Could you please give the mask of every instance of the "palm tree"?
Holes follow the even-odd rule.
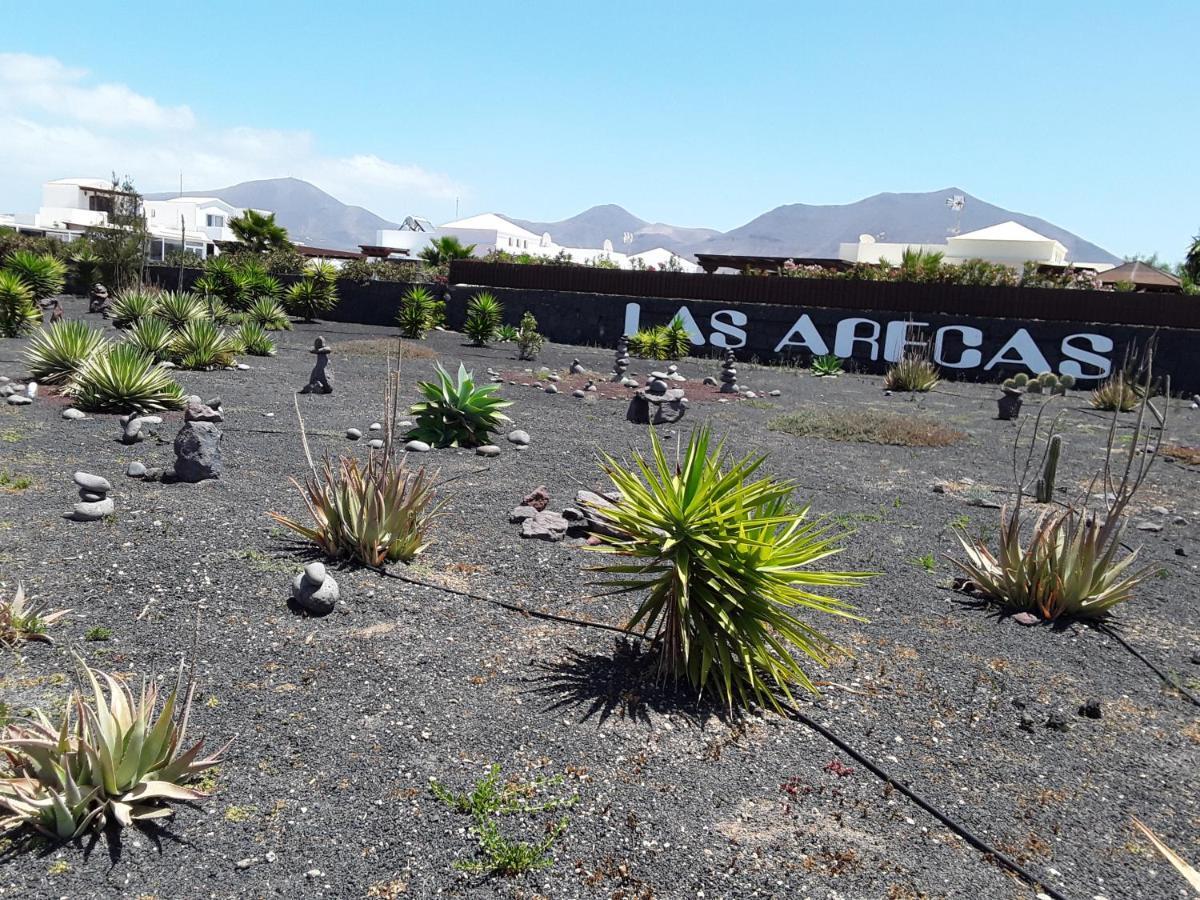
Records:
[[[477,245],[473,244],[464,246],[456,236],[445,236],[433,240],[428,247],[420,251],[419,255],[422,260],[433,266],[445,265],[456,259],[463,259],[471,257]]]
[[[286,228],[275,222],[275,213],[263,213],[253,209],[246,209],[242,215],[229,220],[229,226],[234,232],[240,242],[253,252],[264,253],[272,250],[290,248],[291,244]]]
[[[1192,242],[1186,255],[1183,268],[1184,272],[1192,283],[1200,283],[1200,233],[1192,237]]]

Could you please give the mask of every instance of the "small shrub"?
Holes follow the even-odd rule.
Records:
[[[283,306],[274,297],[263,297],[257,299],[243,315],[242,321],[256,324],[265,330],[271,331],[292,330],[292,324]]]
[[[182,369],[207,370],[226,367],[233,364],[239,348],[237,341],[207,319],[198,319],[188,323],[176,333],[172,341],[170,350],[172,358]]]
[[[666,328],[662,326],[647,329],[641,329],[629,338],[629,349],[634,355],[645,359],[658,360],[666,360],[670,358],[669,344]]]
[[[403,337],[411,339],[423,339],[428,330],[433,327],[432,316],[433,295],[427,288],[418,285],[409,288],[402,298],[402,304],[396,318]]]
[[[496,333],[496,341],[502,343],[513,343],[519,338],[519,329],[515,326],[506,323],[499,326]]]
[[[69,614],[70,610],[43,610],[26,600],[23,586],[18,584],[14,596],[7,600],[0,600],[0,647],[11,647],[22,641],[39,641],[50,642],[45,632],[52,626]]]
[[[937,385],[940,379],[940,373],[935,364],[928,357],[919,354],[907,354],[887,371],[884,381],[884,389],[901,392],[927,392]]]
[[[111,640],[113,633],[111,629],[103,626],[97,626],[88,630],[85,634],[84,640],[91,642],[105,642]]]
[[[9,338],[18,337],[38,327],[42,321],[42,315],[33,298],[33,292],[17,273],[0,268],[0,337]]]
[[[838,535],[827,526],[806,522],[808,507],[791,508],[792,482],[751,478],[765,459],[748,457],[727,465],[720,445],[712,450],[708,428],[694,430],[681,460],[669,460],[652,429],[650,459],[637,454],[628,467],[605,455],[602,467],[623,499],[594,510],[619,536],[606,539],[596,550],[632,558],[625,563],[596,570],[618,575],[621,588],[647,592],[628,625],[653,635],[661,672],[677,679],[685,678],[698,693],[711,690],[729,705],[752,701],[778,708],[777,692],[790,700],[792,684],[815,692],[815,687],[791,651],[796,650],[823,666],[843,651],[829,638],[795,616],[793,610],[804,609],[855,619],[846,602],[811,592],[817,586],[851,586],[861,584],[870,574],[819,570],[809,566],[837,552]]]
[[[901,446],[942,447],[951,445],[965,438],[965,434],[931,419],[910,415],[902,415],[866,409],[809,409],[775,418],[768,425],[769,429],[801,437],[815,437],[835,441],[870,443]]]
[[[102,412],[150,412],[183,407],[184,394],[178,384],[137,347],[121,342],[92,357],[78,372],[74,383],[69,386],[68,393],[74,395],[77,405],[84,410]]]
[[[456,379],[452,377],[439,363],[435,367],[436,382],[418,382],[418,389],[425,398],[424,402],[413,405],[409,410],[416,420],[416,426],[408,435],[408,439],[417,439],[438,447],[473,447],[489,443],[491,433],[510,420],[499,411],[512,404],[496,395],[498,384],[476,385],[472,374],[460,363]]]
[[[173,332],[180,331],[192,322],[205,319],[207,314],[205,303],[194,294],[183,292],[164,292],[159,297],[158,304],[153,313],[154,316],[164,321]]]
[[[1097,387],[1090,396],[1090,402],[1093,407],[1099,410],[1128,412],[1133,410],[1138,404],[1141,398],[1136,386],[1126,379],[1123,373],[1118,373]]]
[[[327,271],[323,269],[311,270],[300,280],[291,285],[285,297],[285,308],[290,313],[310,323],[318,316],[328,312],[336,306],[338,300],[334,280],[327,277]]]
[[[503,313],[503,306],[495,296],[488,292],[479,292],[468,301],[466,317],[463,328],[464,333],[477,346],[484,346],[493,339],[500,324]]]
[[[220,752],[201,758],[202,740],[184,750],[194,685],[184,687],[182,665],[176,686],[159,705],[159,690],[154,680],[144,681],[139,697],[110,675],[92,669],[80,661],[92,695],[75,690],[55,725],[39,710],[29,722],[10,724],[0,738],[0,746],[7,755],[12,774],[0,778],[0,807],[10,814],[4,825],[29,827],[54,840],[70,840],[93,828],[99,831],[112,822],[125,828],[135,821],[171,816],[170,800],[200,800],[206,795],[187,784],[219,762]]]
[[[142,320],[153,316],[159,304],[159,296],[158,292],[140,288],[131,288],[120,293],[114,300],[110,310],[110,314],[117,328],[128,328]]]
[[[4,268],[18,275],[29,288],[36,303],[62,292],[65,282],[67,271],[66,265],[60,260],[48,254],[40,254],[26,250],[19,250],[10,254],[4,262]]]
[[[516,338],[519,360],[535,360],[545,343],[545,337],[538,332],[538,324],[536,319],[530,311],[525,311],[522,317]]]
[[[666,359],[681,359],[691,352],[693,345],[689,334],[682,319],[677,316],[663,329],[663,339]]]
[[[430,528],[440,506],[434,502],[434,489],[424,469],[412,472],[402,464],[394,464],[383,454],[371,454],[362,465],[355,458],[341,457],[336,466],[326,459],[323,466],[310,474],[303,485],[292,479],[304,498],[314,524],[308,525],[278,513],[269,513],[273,519],[316,545],[330,557],[351,559],[376,568],[393,561],[409,562],[428,546]]]
[[[137,348],[155,363],[169,358],[171,345],[174,339],[174,334],[165,321],[157,318],[145,318],[140,320],[125,333],[124,343]]]
[[[814,376],[819,377],[836,377],[843,373],[843,364],[841,358],[833,354],[826,354],[813,357],[811,365],[811,371]]]
[[[256,323],[250,322],[244,322],[235,333],[232,340],[240,347],[241,351],[249,355],[266,357],[275,355],[276,345],[264,329]]]
[[[100,331],[79,320],[63,320],[36,333],[25,352],[24,356],[33,377],[44,383],[61,383],[70,380],[86,362],[108,345]]]

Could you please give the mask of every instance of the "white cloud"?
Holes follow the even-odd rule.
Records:
[[[393,220],[465,193],[463,188],[446,175],[369,154],[336,157],[322,154],[310,132],[201,124],[188,106],[166,106],[121,84],[100,83],[85,69],[69,67],[52,57],[0,52],[0,212],[30,211],[38,205],[41,182],[60,177],[130,175],[142,191],[170,190],[184,173],[186,190],[217,188],[245,180],[289,176],[308,180],[347,203],[356,203]]]

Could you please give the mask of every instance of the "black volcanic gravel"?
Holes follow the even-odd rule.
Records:
[[[198,693],[192,728],[216,746],[235,735],[208,800],[178,810],[163,830],[129,830],[114,844],[8,849],[0,858],[0,897],[525,897],[1032,898],[1036,894],[799,723],[755,712],[736,719],[654,683],[636,647],[607,632],[550,622],[360,569],[331,566],[346,604],[324,620],[299,617],[286,607],[289,581],[309,557],[265,513],[304,511],[289,478],[305,470],[291,403],[312,362],[305,350],[318,332],[333,344],[334,395],[299,397],[314,452],[366,455],[367,426],[380,418],[387,329],[320,323],[284,335],[277,358],[246,358],[251,370],[177,374],[186,391],[225,399],[224,478],[199,485],[146,484],[123,476],[129,460],[167,466],[179,414],[168,414],[161,443],[122,446],[115,415],[62,421],[64,402],[48,391],[30,407],[0,406],[0,471],[33,478],[28,489],[0,488],[0,578],[8,595],[20,579],[34,600],[74,610],[50,646],[31,644],[0,654],[0,698],[12,712],[60,703],[73,676],[73,650],[107,671],[171,675],[199,618]],[[1200,860],[1199,712],[1106,634],[1084,626],[1030,627],[967,603],[951,590],[954,522],[994,534],[998,511],[969,504],[1008,486],[1013,424],[995,420],[995,387],[948,382],[927,397],[884,396],[876,376],[817,380],[800,371],[742,365],[740,383],[781,397],[694,404],[677,437],[707,420],[735,453],[768,452],[767,472],[793,478],[816,514],[839,516],[855,529],[834,565],[882,573],[849,595],[869,622],[819,622],[856,655],[818,677],[829,683],[821,698],[800,701],[806,712],[1071,898],[1178,898],[1185,885],[1130,827],[1135,814],[1192,861]],[[648,444],[644,430],[624,422],[625,403],[504,384],[513,422],[533,435],[529,449],[486,460],[466,451],[436,451],[413,459],[440,471],[447,504],[427,554],[406,571],[422,579],[563,615],[620,625],[632,609],[630,598],[592,599],[581,541],[524,542],[507,514],[535,485],[546,484],[560,510],[581,487],[602,488],[594,454]],[[1122,636],[1166,673],[1198,692],[1200,473],[1179,464],[1157,465],[1131,518],[1163,525],[1158,533],[1131,528],[1126,539],[1155,573],[1115,618]],[[454,869],[455,860],[475,858],[466,819],[430,796],[430,778],[464,791],[495,762],[509,775],[562,775],[579,797],[550,869],[492,880]],[[796,439],[766,427],[779,413],[822,406],[869,407],[934,417],[967,433],[964,443],[937,450]],[[1078,393],[1068,399],[1060,486],[1082,486],[1099,458],[1106,424]],[[488,365],[533,384],[510,345],[468,349],[458,334],[436,333],[423,343],[451,368],[461,359],[480,376]],[[117,509],[113,522],[68,523],[75,469],[108,477]],[[537,364],[564,373],[572,358],[606,375],[612,350],[548,345]],[[1174,404],[1172,434],[1180,443],[1200,444],[1198,413]],[[553,814],[504,820],[505,833],[535,840]],[[0,340],[0,374],[20,377],[22,341]],[[717,361],[688,359],[679,368],[694,383],[718,371]],[[406,402],[434,360],[405,361]],[[83,641],[96,626],[112,629],[111,642]],[[342,437],[349,426],[365,431],[357,444]],[[1061,711],[1069,730],[1045,727]],[[1096,701],[1099,719],[1078,711]],[[930,573],[917,557],[937,557]]]

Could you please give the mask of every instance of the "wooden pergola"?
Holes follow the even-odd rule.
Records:
[[[785,257],[713,254],[695,254],[699,264],[707,274],[712,274],[722,268],[734,269],[739,272],[755,271],[770,274],[778,274],[788,262],[800,266],[817,266],[843,272],[854,265],[846,260],[826,258]]]
[[[1105,287],[1113,287],[1118,284],[1132,284],[1135,290],[1141,292],[1176,293],[1182,292],[1182,286],[1179,279],[1170,274],[1139,261],[1132,261],[1099,274],[1099,280]]]

